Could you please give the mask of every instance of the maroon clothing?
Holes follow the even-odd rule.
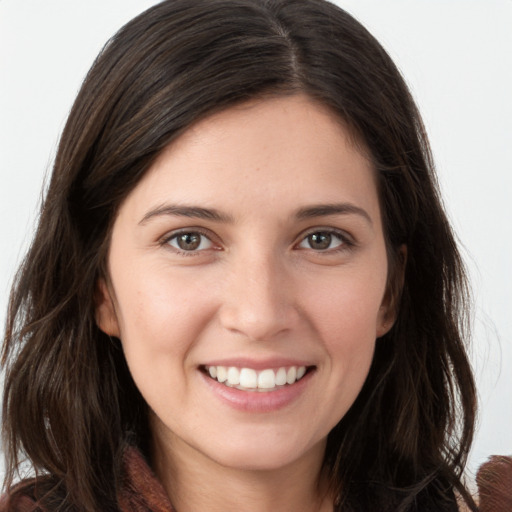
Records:
[[[121,490],[118,496],[119,512],[175,512],[163,487],[156,477],[139,451],[133,447],[129,447],[124,454],[122,482]],[[34,480],[22,482],[12,489],[10,504],[7,494],[0,499],[0,512],[52,512],[42,508],[32,496]]]
[[[151,470],[142,455],[135,448],[131,447],[126,451],[125,458],[122,490],[118,497],[121,512],[175,512],[164,489]]]
[[[175,512],[163,487],[154,474],[143,457],[137,449],[132,447],[127,449],[124,460],[124,468],[121,491],[118,496],[119,512]],[[477,479],[480,495],[480,504],[479,511],[484,512],[512,512],[512,457],[495,456],[482,466],[478,474]],[[27,494],[16,493],[10,503],[7,495],[0,499],[0,512],[44,512],[30,496],[33,482],[23,482],[12,490],[25,489]]]
[[[493,456],[479,469],[477,477],[477,483],[479,491],[481,512],[512,512],[512,457],[498,456]]]

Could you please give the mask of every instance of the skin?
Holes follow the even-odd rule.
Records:
[[[332,498],[325,494],[321,472],[326,436],[354,402],[368,373],[376,342],[392,325],[393,315],[386,301],[387,259],[374,170],[343,124],[324,108],[302,94],[255,101],[220,112],[194,125],[165,151],[122,204],[114,224],[108,260],[109,284],[101,280],[97,322],[106,333],[120,338],[133,378],[150,407],[153,438],[152,464],[177,510],[184,512],[195,510],[238,511],[242,502],[246,511],[305,510],[332,510]],[[272,365],[274,361],[299,360],[311,368],[300,389],[289,401],[271,411],[241,410],[221,398],[202,369],[204,365],[225,359]],[[180,249],[177,229],[196,234],[202,244],[193,250]],[[191,206],[218,211],[220,219],[195,218],[175,207]],[[311,211],[311,206],[344,205],[339,212]],[[311,233],[323,233],[328,248],[319,248]],[[297,216],[301,209],[310,215]]]

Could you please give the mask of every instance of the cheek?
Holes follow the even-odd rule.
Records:
[[[311,318],[315,325],[316,330],[322,333],[323,340],[335,340],[341,338],[346,340],[363,341],[368,339],[375,341],[382,314],[382,304],[385,288],[385,274],[369,275],[363,279],[356,273],[347,272],[344,276],[331,276],[323,282],[317,279],[310,283],[304,296]]]
[[[367,376],[373,357],[380,320],[381,305],[385,287],[385,280],[377,277],[366,280],[347,279],[332,280],[322,293],[319,287],[310,289],[308,304],[311,319],[328,355],[331,379],[329,383],[333,398],[343,395],[343,399],[333,404],[334,407],[341,407],[342,415],[356,398]]]
[[[121,337],[127,358],[133,353],[151,355],[171,356],[186,353],[191,347],[192,341],[198,334],[211,314],[212,306],[211,294],[198,290],[198,280],[190,280],[175,273],[171,275],[168,270],[158,265],[143,269],[132,269],[131,276],[122,280],[118,280],[119,286],[115,294],[122,298],[118,303],[118,316],[120,320]]]
[[[145,272],[139,274],[135,268],[131,276],[143,275],[143,278],[125,279],[120,283],[116,292],[121,299],[118,304],[118,316],[120,320],[120,336],[124,354],[134,381],[152,410],[159,411],[167,411],[171,407],[179,407],[186,395],[188,383],[187,375],[196,370],[189,356],[211,314],[211,298],[206,294],[199,294],[196,287],[190,285],[190,282],[175,275],[171,278],[166,271],[146,268]],[[168,393],[168,389],[174,389],[174,393]]]

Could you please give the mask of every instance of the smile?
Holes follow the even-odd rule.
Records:
[[[264,369],[260,371],[250,368],[244,368],[220,366],[204,366],[206,372],[212,379],[229,387],[234,387],[241,390],[254,391],[268,391],[280,389],[284,386],[293,384],[303,378],[307,371],[307,366],[299,366],[281,367],[277,369]]]

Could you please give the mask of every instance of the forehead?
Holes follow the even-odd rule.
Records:
[[[284,208],[296,207],[298,203],[334,203],[342,200],[359,203],[378,217],[378,210],[375,175],[371,162],[354,142],[352,134],[342,121],[323,106],[303,95],[295,95],[248,102],[225,110],[199,121],[165,149],[125,202],[131,209],[141,209],[151,202],[154,206],[166,202],[199,204],[224,210],[236,209],[242,215],[270,209],[276,213]]]

